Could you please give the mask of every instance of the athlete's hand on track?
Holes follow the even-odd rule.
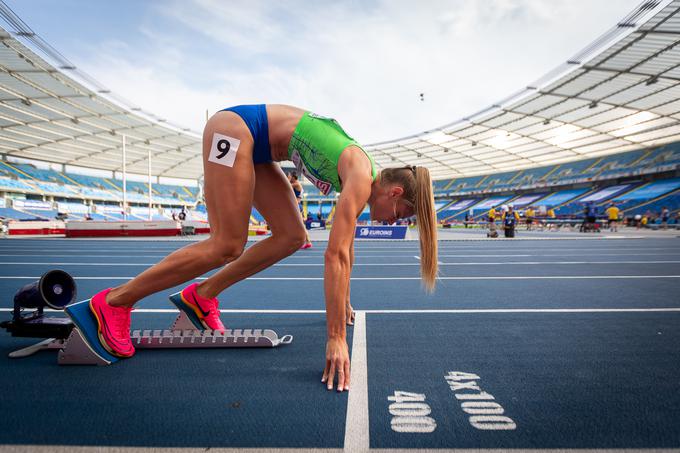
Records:
[[[353,325],[355,317],[355,314],[353,309],[349,301],[346,304],[346,313],[345,317],[347,326],[348,325]]]
[[[335,376],[337,372],[337,391],[349,390],[350,382],[350,360],[347,342],[344,338],[329,338],[327,342],[326,351],[326,363],[322,378],[322,382],[327,384],[327,389],[332,391]]]

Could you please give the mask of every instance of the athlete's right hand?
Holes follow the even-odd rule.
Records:
[[[348,300],[345,307],[346,312],[345,314],[346,324],[350,326],[354,326],[355,314],[353,308]]]
[[[326,363],[322,378],[322,382],[327,384],[327,389],[332,390],[336,371],[338,379],[337,391],[349,390],[350,382],[350,360],[348,346],[345,338],[332,337],[328,339],[326,347]]]

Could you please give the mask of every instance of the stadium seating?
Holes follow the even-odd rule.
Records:
[[[9,177],[0,177],[0,189],[2,190],[22,192],[32,192],[36,190],[33,187],[22,181],[8,178]]]
[[[41,219],[41,217],[38,217],[32,214],[13,209],[14,208],[0,208],[0,219],[26,220],[32,220]]]
[[[660,211],[665,205],[669,210],[674,211],[680,208],[680,193],[680,178],[656,181],[642,186],[634,190],[613,198],[606,204],[615,203],[625,213],[635,214],[639,213],[643,213],[649,210],[653,212]]]
[[[479,202],[481,200],[477,198],[461,198],[454,201],[454,202],[437,213],[438,220],[446,220]]]
[[[540,200],[539,205],[548,207],[549,208],[555,208],[560,206],[568,202],[573,200],[587,192],[587,189],[573,189],[569,190],[564,190],[555,192],[544,198]]]

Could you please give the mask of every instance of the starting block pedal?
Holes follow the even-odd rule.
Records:
[[[275,331],[267,329],[228,329],[223,332],[199,329],[195,325],[182,310],[168,330],[131,330],[131,339],[136,349],[203,348],[242,348],[249,347],[270,348],[292,343],[293,335],[286,335],[279,337]],[[97,320],[92,313],[89,306],[89,299],[67,306],[64,311],[73,323],[74,327],[67,338],[55,338],[42,341],[32,346],[11,353],[10,357],[16,358],[28,356],[40,350],[51,349],[58,349],[58,365],[109,365],[121,359],[109,353],[102,345],[99,339]]]

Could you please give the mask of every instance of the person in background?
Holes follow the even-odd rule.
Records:
[[[506,238],[511,238],[515,237],[515,229],[516,225],[519,221],[519,216],[517,212],[513,210],[513,206],[511,203],[508,207],[507,211],[502,214],[502,221],[504,228]]]
[[[298,178],[297,172],[292,171],[288,173],[288,179],[291,184],[301,215],[304,218],[302,203],[302,196],[303,188],[301,183]],[[312,243],[311,243],[308,230],[305,229],[305,243],[301,247],[301,249],[307,249],[312,247]]]
[[[661,217],[661,225],[662,229],[666,230],[667,228],[669,217],[669,212],[668,208],[664,206],[663,208],[662,206]]]
[[[617,224],[619,217],[619,209],[616,205],[612,203],[605,212],[608,218],[608,227],[611,232],[617,232]]]
[[[497,216],[497,213],[495,207],[491,207],[491,208],[488,212],[488,224],[489,232],[487,233],[487,237],[491,237],[494,238],[498,237],[498,233],[497,233],[495,221]]]
[[[548,230],[556,229],[558,225],[557,225],[555,221],[556,217],[555,208],[551,207],[547,209],[546,213],[546,217],[545,224],[547,224]]]
[[[535,216],[535,212],[533,208],[534,207],[529,206],[525,212],[525,219],[526,223],[527,231],[530,231],[532,229],[532,225],[534,221]]]
[[[186,213],[185,207],[183,207],[178,215],[179,222],[180,221],[185,221],[187,216],[187,211]]]
[[[466,212],[464,220],[464,224],[466,229],[468,228],[469,218],[470,220],[469,212]]]
[[[497,212],[495,208],[496,207],[491,207],[491,208],[488,212],[488,220],[491,224],[491,222],[495,222],[495,220],[497,216]]]

